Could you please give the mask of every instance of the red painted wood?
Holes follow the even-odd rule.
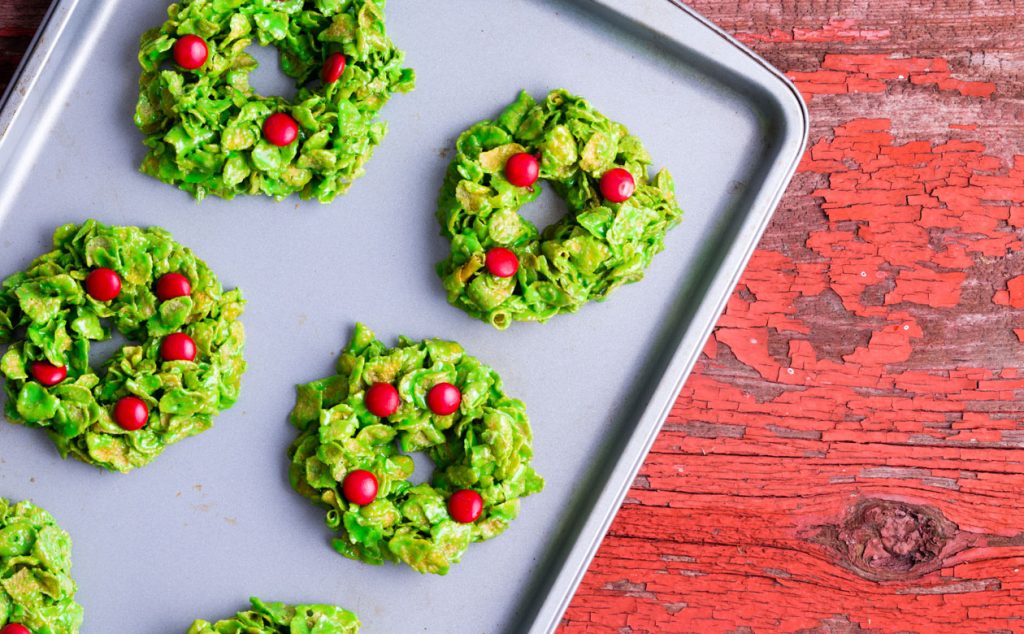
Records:
[[[1022,8],[1012,1],[923,3],[853,1],[698,0],[694,6],[791,75],[809,102],[812,119],[811,148],[565,618],[563,634],[651,632],[950,633],[1024,631],[1024,396],[1024,49]],[[42,0],[0,1],[0,82],[6,81],[46,6]]]
[[[787,72],[808,100],[812,119],[811,145],[800,170],[562,623],[562,633],[599,632],[938,632],[1024,632],[1024,427],[1022,416],[1024,342],[1024,46],[1018,34],[1024,15],[1013,3],[796,2],[699,0],[696,7]]]
[[[19,63],[49,5],[49,1],[39,0],[1,0],[0,5],[0,93],[2,93]]]

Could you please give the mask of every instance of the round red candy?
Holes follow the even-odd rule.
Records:
[[[183,275],[179,273],[171,272],[160,277],[156,283],[155,288],[155,294],[160,301],[166,301],[178,297],[189,296],[191,293],[191,286],[189,280]]]
[[[376,476],[371,472],[364,470],[356,470],[349,473],[344,479],[342,485],[342,491],[345,499],[351,503],[363,506],[371,503],[375,499],[378,492],[378,482]]]
[[[10,623],[1,628],[0,629],[0,634],[31,634],[31,631],[26,627],[18,623]]]
[[[34,379],[39,383],[45,386],[53,386],[63,381],[67,376],[67,370],[66,366],[56,366],[47,362],[41,361],[31,363],[30,371]]]
[[[517,257],[513,251],[509,249],[501,247],[494,247],[487,252],[485,261],[485,265],[488,271],[493,275],[500,278],[507,278],[515,275],[519,267],[519,262]]]
[[[172,333],[164,338],[161,344],[160,351],[161,358],[167,361],[193,361],[197,353],[197,348],[193,339],[185,333]]]
[[[384,418],[394,413],[398,408],[400,404],[400,399],[398,391],[393,385],[386,383],[375,383],[366,391],[364,399],[367,409],[376,416]]]
[[[534,156],[527,153],[519,153],[510,157],[507,161],[505,167],[505,175],[507,180],[516,187],[528,187],[532,185],[537,181],[539,174],[539,160]]]
[[[208,56],[208,47],[205,40],[195,35],[189,34],[178,39],[173,46],[173,56],[176,63],[181,67],[187,70],[194,70],[203,66],[207,60]]]
[[[276,146],[282,147],[290,144],[295,141],[298,135],[298,124],[296,120],[286,113],[279,112],[271,115],[266,119],[263,128],[263,134],[265,139],[270,143]]]
[[[321,78],[324,84],[329,84],[335,82],[340,79],[347,64],[347,59],[343,54],[335,52],[329,55],[324,64],[321,73]]]
[[[90,272],[85,281],[86,290],[89,295],[98,301],[105,302],[110,301],[117,297],[121,291],[122,285],[121,279],[117,273],[111,269],[107,268],[99,268]]]
[[[482,513],[483,507],[483,500],[480,494],[473,490],[469,489],[462,489],[452,494],[448,501],[448,507],[449,513],[453,519],[457,522],[466,524],[475,522],[479,518]]]
[[[427,403],[430,410],[434,413],[440,415],[450,415],[458,410],[462,400],[461,393],[457,387],[450,383],[440,383],[431,388],[427,395]]]
[[[140,398],[133,396],[127,396],[120,399],[116,404],[114,410],[114,420],[119,426],[128,431],[133,431],[138,430],[145,426],[148,421],[149,411],[145,402]]]
[[[600,189],[603,197],[610,202],[619,203],[626,201],[633,195],[636,187],[635,180],[630,172],[622,168],[614,168],[603,175],[600,182]]]

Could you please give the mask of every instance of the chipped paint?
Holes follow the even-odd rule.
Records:
[[[1024,526],[1020,518],[1024,470],[1024,286],[1024,86],[1017,66],[993,60],[1022,59],[1012,7],[996,2],[985,25],[968,22],[966,6],[865,8],[849,1],[826,7],[702,0],[695,6],[783,67],[811,103],[812,141],[798,174],[725,311],[563,621],[561,633],[779,632],[808,634],[1012,632],[1024,618]]]

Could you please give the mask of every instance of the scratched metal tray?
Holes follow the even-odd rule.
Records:
[[[154,464],[125,477],[59,458],[42,433],[0,424],[0,496],[33,499],[53,512],[74,537],[74,572],[86,612],[84,632],[181,633],[195,617],[222,618],[244,607],[248,595],[294,602],[335,602],[358,612],[368,632],[546,632],[555,628],[793,172],[806,140],[807,112],[792,86],[775,70],[675,0],[393,0],[388,3],[390,31],[420,76],[415,93],[396,96],[384,112],[391,132],[350,194],[327,206],[293,199],[280,203],[256,197],[196,204],[186,194],[136,172],[144,147],[131,121],[138,75],[135,58],[140,32],[163,21],[168,0],[61,0],[55,5],[0,114],[0,276],[14,273],[47,248],[55,225],[94,217],[108,223],[164,226],[208,261],[227,286],[246,291],[249,368],[238,405],[219,417],[213,430],[171,448]],[[370,567],[331,552],[321,513],[289,489],[284,453],[294,434],[287,422],[295,384],[326,376],[357,319],[366,322],[389,343],[398,335],[455,338],[502,373],[510,393],[526,401],[535,431],[536,466],[548,481],[544,493],[524,500],[521,516],[500,538],[474,546],[447,577],[421,576],[402,566]],[[674,175],[686,215],[641,283],[618,289],[608,301],[544,324],[517,324],[500,333],[447,305],[432,266],[447,251],[434,220],[434,202],[456,134],[481,118],[496,115],[523,87],[539,97],[557,86],[585,95],[604,113],[627,124]],[[273,51],[259,51],[264,64],[252,81],[263,93],[290,94],[291,89],[275,69]],[[524,213],[545,225],[564,209],[548,191]]]

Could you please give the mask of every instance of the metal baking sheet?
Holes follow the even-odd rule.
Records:
[[[806,140],[806,108],[779,73],[675,0],[390,0],[389,30],[419,74],[415,93],[396,96],[383,112],[391,132],[350,194],[328,206],[291,199],[281,203],[257,197],[193,202],[186,194],[136,172],[144,148],[131,120],[137,89],[136,43],[142,31],[163,21],[168,0],[62,0],[55,6],[0,116],[0,276],[14,273],[47,248],[55,226],[92,217],[108,223],[163,226],[210,263],[227,287],[242,287],[247,297],[248,363],[241,400],[206,433],[172,447],[156,463],[124,477],[61,459],[41,432],[0,424],[0,496],[32,499],[52,511],[74,539],[74,572],[86,612],[84,632],[183,632],[194,617],[220,618],[245,607],[248,595],[294,602],[334,602],[358,612],[368,632],[544,632],[554,629],[795,168]],[[547,478],[547,490],[524,501],[521,516],[503,536],[473,547],[447,577],[421,576],[402,566],[369,567],[333,554],[320,511],[291,491],[287,483],[285,450],[295,435],[287,422],[295,384],[326,376],[357,319],[366,322],[388,343],[398,336],[455,338],[502,373],[509,393],[526,401],[535,432],[536,467]],[[673,172],[686,215],[641,283],[618,289],[608,301],[544,324],[517,324],[501,333],[447,305],[432,267],[447,251],[433,218],[436,195],[457,133],[481,118],[496,115],[523,87],[538,97],[559,86],[577,92],[643,139],[656,161]],[[543,225],[565,208],[549,192],[523,212]],[[265,63],[252,82],[266,93],[283,89],[270,52],[262,52]],[[413,478],[427,479],[430,467],[422,466]]]

